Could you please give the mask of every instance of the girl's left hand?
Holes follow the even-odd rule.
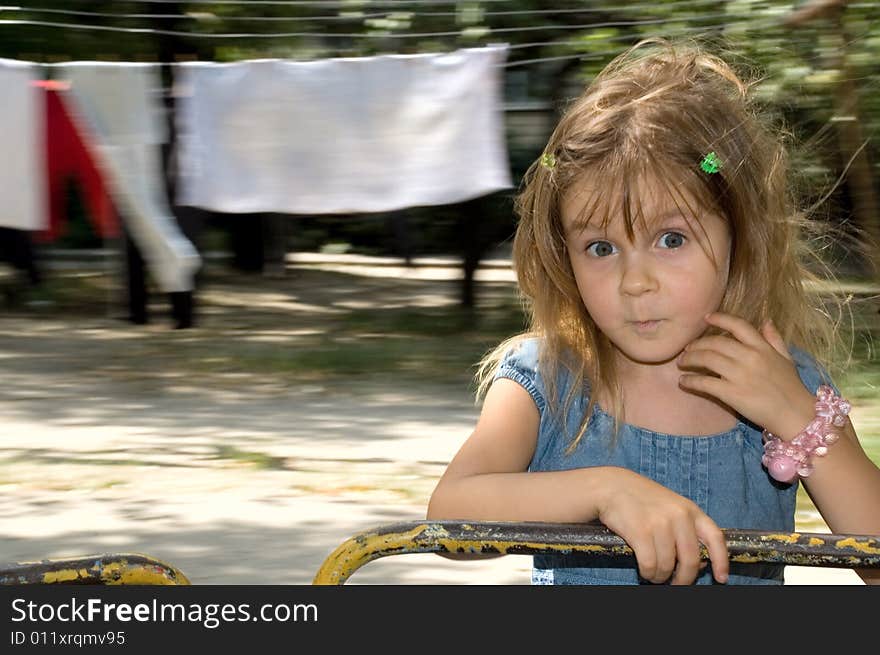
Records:
[[[792,440],[813,418],[815,399],[802,382],[782,337],[769,320],[758,330],[746,321],[733,315],[716,312],[705,317],[706,322],[728,332],[732,336],[722,335],[700,337],[688,345],[678,359],[679,368],[702,368],[718,375],[686,374],[681,376],[679,383],[683,389],[707,394],[720,400],[749,420],[785,440]]]

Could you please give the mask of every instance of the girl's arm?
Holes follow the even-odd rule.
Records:
[[[840,430],[842,435],[838,442],[830,446],[825,457],[813,457],[814,472],[802,481],[807,492],[833,533],[875,535],[880,536],[880,470],[868,457],[861,446],[851,421],[847,420],[846,425]],[[868,584],[880,584],[880,569],[856,569],[859,576]],[[813,418],[811,414],[805,425]]]
[[[427,519],[445,519],[515,521],[584,522],[598,518],[597,499],[598,491],[596,470],[582,469],[562,472],[526,474],[536,446],[540,417],[534,402],[526,390],[515,382],[502,378],[494,382],[486,395],[481,415],[474,431],[450,463],[431,496],[427,514]]]
[[[768,320],[758,330],[742,318],[719,312],[704,317],[706,322],[728,332],[730,336],[719,335],[702,337],[689,344],[678,363],[682,369],[700,368],[707,369],[716,375],[684,374],[679,383],[683,388],[714,396],[785,441],[791,440],[813,420],[816,398],[800,378],[788,347],[776,327]],[[833,533],[880,535],[880,469],[866,456],[851,423],[848,419],[838,442],[830,446],[825,457],[813,457],[814,472],[803,481],[807,491]],[[880,584],[880,570],[856,570],[867,584]]]
[[[500,378],[494,382],[486,396],[481,415],[475,430],[453,459],[432,494],[427,513],[427,519],[506,521],[586,522],[598,519],[627,542],[634,550],[642,577],[655,582],[692,583],[700,567],[699,541],[707,545],[716,579],[726,581],[729,568],[728,555],[723,535],[717,525],[691,501],[634,472],[619,467],[593,467],[551,472],[527,472],[536,447],[540,416],[532,398],[524,388],[511,380]]]

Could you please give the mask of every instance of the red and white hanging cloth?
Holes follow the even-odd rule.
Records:
[[[103,238],[117,238],[120,233],[119,222],[107,184],[94,157],[95,146],[87,141],[87,133],[79,129],[68,108],[67,96],[69,84],[48,80],[33,83],[44,92],[46,131],[46,167],[48,199],[48,229],[35,235],[39,241],[54,241],[65,233],[68,219],[67,210],[68,183],[72,178],[78,183],[94,232]]]
[[[161,89],[159,64],[86,62],[72,62],[53,65],[55,77],[70,82],[71,106],[78,122],[97,146],[98,159],[114,195],[114,199],[135,242],[141,251],[151,275],[163,292],[188,291],[194,289],[194,275],[202,262],[194,246],[182,233],[171,211],[164,185],[160,157],[160,147],[166,136],[160,95]]]

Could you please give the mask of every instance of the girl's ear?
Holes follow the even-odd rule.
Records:
[[[793,360],[783,339],[770,318],[768,319],[761,328],[760,332],[767,342],[780,354],[790,361],[794,361]]]

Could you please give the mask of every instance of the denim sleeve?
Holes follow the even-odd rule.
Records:
[[[521,385],[530,395],[538,408],[539,412],[543,414],[546,404],[543,392],[543,385],[538,370],[538,343],[536,339],[531,339],[516,345],[507,353],[497,369],[493,379],[504,378],[510,379]]]
[[[811,393],[815,394],[819,386],[823,384],[830,385],[836,395],[841,395],[840,391],[825,368],[818,363],[812,355],[796,347],[792,346],[789,350],[795,362],[796,367],[801,380],[805,386]]]

